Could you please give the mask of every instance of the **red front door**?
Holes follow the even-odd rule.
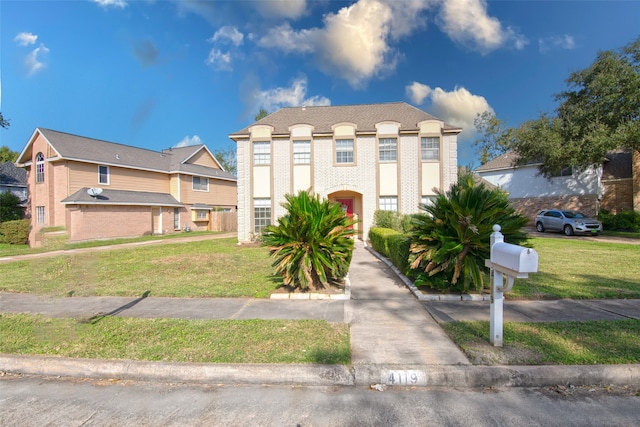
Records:
[[[335,201],[341,205],[343,210],[346,212],[348,217],[351,218],[353,217],[354,209],[353,211],[354,205],[354,199],[343,199],[339,198],[335,200]]]

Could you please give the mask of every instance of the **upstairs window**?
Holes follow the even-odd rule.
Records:
[[[380,138],[378,143],[379,149],[379,159],[381,162],[390,161],[397,161],[397,138]]]
[[[192,179],[192,186],[193,190],[198,191],[207,191],[209,190],[208,186],[209,182],[208,178],[204,177],[193,176]]]
[[[109,183],[109,167],[100,165],[98,168],[99,178],[98,182],[101,184],[108,185]]]
[[[550,176],[555,177],[562,177],[573,176],[573,167],[571,166],[566,166],[555,172]]]
[[[311,141],[293,141],[293,164],[311,164]]]
[[[421,158],[423,161],[436,160],[436,161],[440,159],[440,137],[421,137]]]
[[[36,183],[40,183],[44,182],[45,176],[45,166],[44,157],[43,153],[38,153],[36,156]]]
[[[262,165],[267,164],[267,165],[271,163],[270,154],[270,141],[266,141],[262,142],[253,142],[253,151],[254,165]]]
[[[336,163],[341,164],[354,163],[354,139],[337,139],[336,142]]]

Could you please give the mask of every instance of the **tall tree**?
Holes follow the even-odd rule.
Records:
[[[9,120],[5,119],[4,118],[1,112],[0,113],[0,127],[4,128],[8,128],[10,125],[10,124]]]
[[[3,163],[8,161],[10,162],[14,162],[18,159],[19,153],[12,150],[7,146],[2,145],[4,146],[0,146],[0,163]]]
[[[478,148],[477,152],[480,156],[481,164],[484,164],[496,157],[512,149],[514,145],[514,129],[506,126],[506,121],[499,119],[493,112],[485,111],[474,118],[474,124],[478,137],[474,143]]]
[[[213,152],[214,155],[219,162],[226,171],[237,175],[237,156],[235,147],[231,147],[224,149],[219,149]]]
[[[262,108],[260,108],[260,109],[256,116],[255,117],[255,121],[258,121],[263,118],[269,115],[269,113],[266,109]]]
[[[588,68],[572,73],[566,81],[568,89],[555,97],[560,103],[555,117],[544,115],[520,126],[516,133],[516,149],[521,157],[520,162],[537,159],[543,163],[542,172],[547,176],[566,166],[573,166],[579,170],[583,170],[593,165],[599,165],[606,154],[612,150],[619,148],[631,148],[640,152],[640,37],[619,50],[599,52],[595,60]]]

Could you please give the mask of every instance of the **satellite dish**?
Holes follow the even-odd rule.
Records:
[[[89,188],[87,191],[87,192],[90,196],[95,198],[96,197],[102,193],[103,189],[101,188]]]

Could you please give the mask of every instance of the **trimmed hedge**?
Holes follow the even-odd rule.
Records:
[[[370,228],[369,235],[369,239],[374,250],[389,259],[402,273],[406,274],[409,269],[409,250],[411,242],[410,237],[392,229],[378,227]]]
[[[0,243],[11,244],[27,244],[28,242],[30,223],[27,219],[19,220],[0,222]]]

